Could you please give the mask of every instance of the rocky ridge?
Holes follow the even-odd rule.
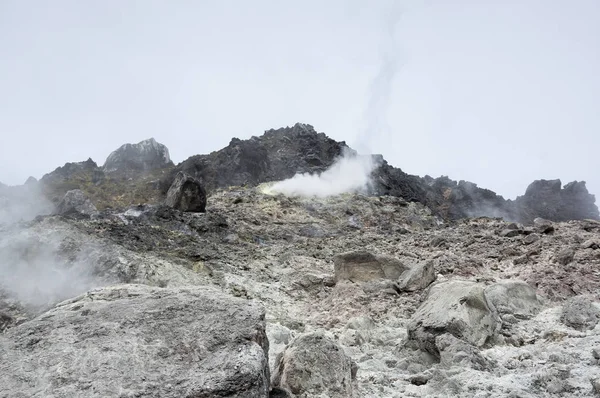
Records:
[[[200,181],[207,192],[231,186],[256,186],[263,183],[285,180],[297,174],[320,174],[330,167],[344,154],[359,156],[343,142],[336,142],[307,124],[298,123],[291,127],[268,130],[261,136],[243,140],[235,138],[224,148],[206,155],[194,155],[176,166],[171,163],[166,147],[152,139],[135,144],[126,144],[112,153],[102,168],[91,160],[80,163],[69,163],[42,177],[41,183],[48,197],[57,203],[68,190],[81,189],[100,209],[110,206],[123,206],[134,203],[161,204],[179,172]],[[494,192],[465,181],[456,182],[447,177],[432,178],[410,175],[390,165],[379,155],[372,155],[374,167],[367,193],[374,196],[389,195],[424,204],[444,219],[455,219],[484,216],[501,217],[507,220],[528,223],[539,217],[555,221],[566,221],[574,219],[600,219],[594,196],[587,191],[585,183],[575,181],[563,186],[561,180],[536,180],[528,187],[524,195],[514,200],[507,200]]]

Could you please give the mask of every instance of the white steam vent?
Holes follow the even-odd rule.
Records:
[[[299,174],[289,179],[278,182],[264,189],[263,192],[271,194],[280,193],[289,196],[324,197],[338,195],[344,193],[348,193],[365,191],[369,186],[371,179],[371,173],[377,165],[372,156],[364,156],[358,155],[350,149],[345,149],[342,156],[336,160],[330,168],[320,174]]]

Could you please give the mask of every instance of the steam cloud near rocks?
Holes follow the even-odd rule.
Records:
[[[68,261],[60,256],[60,246],[63,240],[61,234],[54,234],[50,237],[42,237],[33,232],[14,228],[0,234],[0,290],[11,298],[15,299],[30,309],[42,309],[68,298],[84,292],[99,284],[84,260],[78,259]]]
[[[377,165],[372,156],[364,156],[358,155],[353,151],[346,149],[341,157],[337,159],[329,169],[320,174],[299,174],[289,179],[275,183],[274,185],[270,187],[269,192],[280,193],[290,196],[295,196],[324,197],[342,194],[348,192],[360,192],[368,189],[371,179],[371,173]]]
[[[12,187],[0,187],[0,298],[4,297],[18,302],[31,310],[42,309],[65,299],[84,292],[99,284],[93,275],[84,257],[68,259],[62,255],[65,236],[61,230],[47,226],[36,228],[29,224],[38,216],[51,214],[54,209],[53,204],[45,198],[37,184]]]
[[[373,160],[373,156],[360,156],[348,148],[342,155],[329,169],[319,175],[299,174],[289,179],[276,183],[270,188],[269,192],[281,193],[290,196],[327,197],[352,192],[359,192],[367,190],[371,183],[372,173],[379,164]],[[371,153],[371,142],[390,130],[386,119],[391,99],[393,82],[399,68],[398,47],[395,37],[395,29],[400,20],[401,12],[399,8],[395,8],[386,15],[384,27],[384,34],[381,51],[381,61],[378,71],[370,83],[367,104],[364,116],[366,126],[356,138],[356,146],[362,153]]]

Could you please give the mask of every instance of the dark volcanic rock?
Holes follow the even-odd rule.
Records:
[[[103,167],[104,171],[109,173],[119,171],[123,172],[132,171],[145,171],[162,168],[172,164],[169,154],[168,148],[164,145],[157,142],[152,138],[142,141],[136,144],[125,144],[110,154],[107,159]]]
[[[267,130],[262,136],[243,140],[234,137],[227,147],[209,154],[193,156],[173,168],[167,147],[151,139],[135,144],[125,144],[109,156],[103,168],[99,168],[91,159],[82,163],[69,163],[42,178],[43,185],[52,187],[49,196],[57,202],[69,189],[82,189],[101,208],[106,207],[107,199],[119,198],[126,206],[137,203],[157,203],[163,200],[179,172],[196,178],[209,195],[215,189],[233,186],[255,186],[262,183],[285,180],[299,174],[319,174],[325,171],[346,153],[357,155],[343,142],[337,142],[307,124],[298,123],[291,127]],[[419,202],[429,207],[436,215],[448,220],[470,217],[497,217],[529,224],[538,216],[554,221],[564,221],[574,219],[600,219],[594,196],[588,193],[584,182],[572,182],[561,188],[560,180],[539,180],[531,184],[524,195],[512,201],[467,181],[454,181],[445,176],[435,178],[410,175],[388,164],[381,155],[371,155],[374,166],[367,192],[371,195],[400,197],[409,202]],[[146,180],[142,181],[141,175],[146,176]],[[129,191],[128,186],[136,186]]]
[[[318,173],[326,170],[342,152],[347,145],[343,142],[339,143],[329,138],[325,134],[316,132],[312,126],[298,123],[292,127],[266,131],[263,136],[244,140],[233,138],[227,147],[207,155],[201,155],[193,156],[177,166],[173,172],[161,182],[162,187],[165,192],[171,185],[177,173],[182,171],[200,180],[209,192],[220,187],[254,185],[265,182],[283,180],[291,177],[298,173]]]
[[[206,208],[206,192],[201,183],[196,179],[179,171],[167,194],[165,204],[173,208],[186,212],[204,212]]]
[[[42,177],[41,182],[48,185],[51,184],[75,184],[80,181],[89,180],[93,183],[96,183],[100,181],[104,178],[104,174],[95,162],[90,157],[86,162],[66,163],[64,166],[56,168],[53,172],[47,174]]]
[[[536,218],[541,217],[553,221],[566,221],[576,219],[599,219],[599,214],[597,206],[595,204],[595,196],[590,194],[587,190],[585,182],[579,182],[575,181],[567,184],[561,189],[562,183],[558,180],[537,180],[530,184],[523,196],[517,198],[514,204],[520,221],[530,223]]]

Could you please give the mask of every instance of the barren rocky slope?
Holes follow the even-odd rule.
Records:
[[[323,198],[276,195],[261,176],[244,187],[207,184],[207,193],[195,186],[207,177],[189,165],[170,166],[159,144],[127,147],[127,158],[137,151],[158,164],[103,172],[92,162],[67,166],[43,178],[41,184],[9,190],[4,197],[9,209],[48,209],[46,200],[14,201],[14,197],[33,198],[39,187],[55,201],[55,215],[3,219],[0,236],[0,397],[171,397],[589,397],[600,393],[600,293],[600,221],[592,219],[552,222],[528,212],[531,223],[519,224],[496,218],[443,218],[452,205],[466,210],[468,202],[439,202],[446,207],[430,209],[412,197],[350,193]],[[547,200],[540,209],[561,217],[568,215],[565,199],[578,194],[589,208],[589,195],[578,182],[562,189],[558,183],[540,182],[525,197]],[[205,213],[183,212],[164,204],[160,178],[175,178],[175,172],[193,173],[171,188],[171,206],[191,205]],[[234,176],[248,172],[240,158],[226,151],[247,145],[240,140],[218,155],[238,169]],[[98,191],[88,198],[77,189],[60,198],[60,185],[84,180],[83,192],[94,186]],[[110,202],[111,196],[131,183],[137,194]],[[446,179],[433,180],[413,178],[437,190],[454,183]],[[310,157],[296,160],[300,172],[306,167],[323,167]],[[278,153],[283,166],[302,145]],[[267,143],[283,139],[290,131],[267,133]],[[336,142],[323,146],[316,157],[335,152]],[[130,198],[152,198],[149,203],[121,205]],[[442,199],[467,188],[463,182]],[[101,206],[97,198],[115,205]],[[132,164],[121,156],[119,164]]]
[[[80,282],[82,292],[95,285],[110,285],[117,282],[148,284],[172,296],[171,290],[183,286],[204,286],[265,306],[270,371],[274,380],[287,381],[278,394],[295,385],[297,396],[399,397],[404,396],[522,396],[592,396],[592,380],[600,377],[597,365],[600,334],[596,310],[600,280],[600,223],[596,221],[542,222],[528,228],[485,217],[445,223],[420,204],[392,197],[372,197],[350,194],[325,199],[293,198],[263,194],[260,187],[217,190],[210,196],[206,213],[183,213],[161,206],[132,207],[125,211],[104,211],[91,218],[48,217],[30,222],[20,235],[2,236],[3,246],[32,247],[56,258],[55,269]],[[427,308],[428,289],[403,290],[399,279],[390,280],[369,271],[375,260],[350,267],[359,275],[336,277],[334,266],[336,254],[358,251],[394,258],[405,269],[432,262],[437,288],[446,289],[449,282],[470,281],[480,290],[502,281],[525,281],[534,291],[533,297],[503,292],[504,309],[485,310],[495,323],[482,342],[469,341],[465,329],[477,329],[481,323],[459,314],[462,332],[440,320],[433,352],[423,349],[420,339],[409,334],[419,308]],[[25,332],[36,343],[23,342],[18,350],[52,350],[44,328],[30,323],[45,320],[47,327],[57,328],[59,319],[71,313],[67,303],[26,322],[58,297],[49,297],[49,303],[34,302],[37,307],[19,306],[14,299],[8,300],[2,310],[6,331],[0,339],[4,351],[12,353],[1,360],[6,387],[19,377],[9,357],[19,354],[13,340]],[[316,376],[293,382],[293,377],[282,378],[277,366],[289,353],[277,358],[297,338],[308,339],[314,332],[341,348],[352,365],[341,364],[330,381],[318,378],[330,367],[311,357],[283,370],[293,373],[309,370]],[[574,296],[592,301],[585,327],[560,318]],[[77,392],[83,396],[100,396],[101,389],[84,391],[85,383],[66,377],[47,387]],[[327,390],[343,380],[344,365],[355,379],[338,393]],[[29,249],[17,253],[29,267],[44,267],[32,261],[37,256]],[[126,388],[135,396],[152,396],[137,381]],[[114,369],[127,371],[127,361],[109,362]],[[96,344],[94,339],[78,338],[88,351]],[[447,294],[439,307],[453,305]],[[5,388],[2,396],[21,396]],[[131,311],[147,311],[131,302]],[[469,301],[468,288],[458,295]],[[570,316],[580,317],[581,309],[575,308]],[[148,339],[165,339],[159,335],[148,334]],[[80,317],[84,330],[91,325]],[[177,325],[177,315],[166,315]],[[128,329],[118,329],[124,339]],[[209,333],[231,333],[212,329]]]

